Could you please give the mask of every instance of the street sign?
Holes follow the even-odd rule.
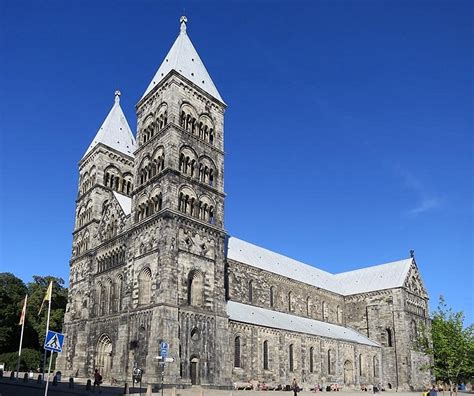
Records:
[[[174,358],[170,358],[172,357],[168,358],[168,357],[164,359],[165,363],[169,363],[174,362]]]
[[[169,344],[165,342],[161,342],[160,345],[160,356],[161,354],[162,358],[166,358],[168,355],[169,348]]]
[[[49,330],[46,336],[44,345],[44,349],[48,350],[52,352],[62,352],[62,348],[64,341],[64,334],[56,332]]]

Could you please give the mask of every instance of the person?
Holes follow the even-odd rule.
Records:
[[[437,390],[435,386],[436,385],[433,385],[429,393],[429,396],[437,396]]]
[[[95,369],[94,378],[93,388],[92,392],[95,393],[95,389],[97,385],[99,392],[100,394],[101,392],[100,384],[102,383],[102,377],[98,370],[99,369]]]
[[[292,383],[293,393],[294,391],[294,396],[297,396],[298,388],[298,387],[297,383],[296,378],[294,378]]]

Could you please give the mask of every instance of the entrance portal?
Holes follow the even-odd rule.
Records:
[[[190,363],[190,373],[191,381],[192,385],[197,385],[200,383],[199,372],[199,359],[196,357],[192,357]]]
[[[351,361],[347,360],[344,364],[344,383],[346,386],[351,385],[354,383],[353,376],[354,375],[353,370],[353,366]]]
[[[108,377],[110,373],[111,367],[112,343],[108,335],[103,334],[99,339],[97,346],[96,356],[95,363],[95,368],[99,370],[99,374],[100,373],[104,379]]]

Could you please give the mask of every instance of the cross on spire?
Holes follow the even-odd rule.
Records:
[[[182,33],[186,33],[186,29],[187,17],[183,15],[180,19],[180,32]]]

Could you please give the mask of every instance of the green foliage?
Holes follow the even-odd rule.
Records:
[[[18,325],[24,297],[28,293],[28,303],[27,308],[23,342],[23,348],[30,348],[34,350],[41,351],[44,342],[48,307],[46,302],[41,314],[38,317],[38,312],[45,295],[50,281],[53,280],[53,285],[50,322],[50,330],[61,331],[67,300],[67,289],[63,287],[64,283],[63,279],[49,276],[44,277],[40,276],[33,276],[33,281],[26,285],[18,278],[10,273],[0,273],[0,352],[13,352],[18,350],[20,337],[20,326]],[[16,357],[15,359],[15,369],[16,367]]]
[[[20,329],[18,325],[19,322],[22,305],[23,300],[27,292],[27,289],[24,282],[10,273],[0,273],[0,351],[12,351],[18,348],[19,340],[19,333]]]
[[[50,324],[49,329],[56,331],[61,331],[63,322],[64,314],[67,302],[67,289],[63,287],[64,281],[63,279],[49,276],[45,277],[37,276],[33,276],[33,281],[27,284],[29,294],[27,315],[27,321],[31,326],[36,334],[36,343],[37,347],[42,346],[44,342],[48,307],[46,302],[39,317],[38,313],[47,290],[50,281],[53,281],[52,300],[51,305]]]
[[[35,371],[40,365],[41,352],[31,349],[23,349],[20,361],[20,371],[26,371],[31,370]],[[18,352],[11,352],[7,353],[0,354],[0,362],[5,363],[5,369],[9,371],[12,370],[16,370],[17,366]]]
[[[426,353],[433,355],[434,359],[432,369],[437,379],[449,383],[455,383],[466,382],[474,379],[474,324],[464,328],[464,316],[462,312],[453,312],[451,308],[448,308],[443,297],[440,296],[438,308],[433,316],[431,326],[431,339],[426,336],[426,332],[422,332],[418,340],[418,349]]]

